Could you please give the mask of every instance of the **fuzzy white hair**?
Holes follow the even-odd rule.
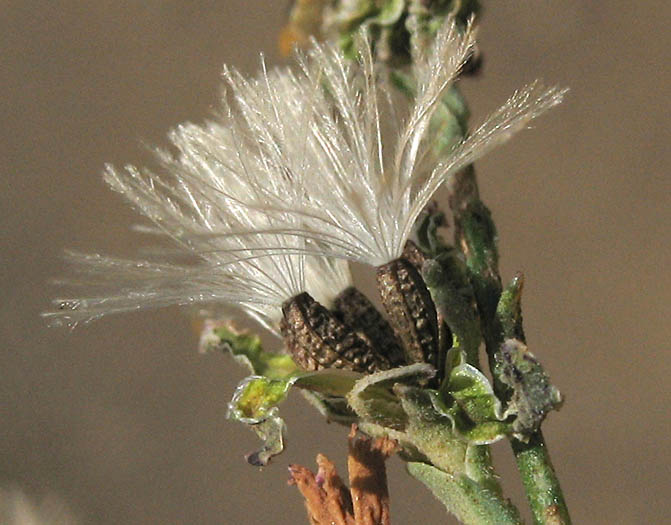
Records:
[[[475,45],[472,25],[459,29],[451,19],[446,22],[428,49],[413,49],[415,96],[404,119],[395,115],[393,91],[373,60],[370,44],[364,35],[358,41],[358,60],[350,63],[335,46],[315,44],[307,55],[298,55],[298,69],[263,70],[256,78],[247,78],[230,67],[223,70],[228,91],[222,95],[222,109],[216,118],[202,125],[184,124],[168,135],[178,154],[157,151],[162,175],[130,166],[120,171],[108,165],[104,180],[153,222],[153,226],[145,229],[175,241],[177,250],[145,260],[126,260],[96,255],[69,254],[69,259],[80,272],[79,282],[99,287],[101,293],[83,298],[56,300],[58,310],[44,314],[55,322],[74,324],[116,312],[174,304],[221,303],[238,305],[275,331],[283,302],[305,290],[326,305],[352,281],[346,259],[379,266],[400,256],[417,216],[448,177],[528,125],[529,121],[561,101],[564,91],[535,83],[520,90],[450,152],[437,158],[432,154],[435,137],[428,136],[429,122],[446,91],[450,88]],[[395,123],[394,136],[388,137],[381,122],[388,117]],[[175,262],[175,255],[191,260]]]
[[[441,138],[429,136],[429,123],[443,96],[452,85],[475,45],[473,25],[461,29],[449,18],[428,49],[412,49],[414,60],[411,73],[415,83],[415,96],[405,117],[399,121],[392,88],[380,66],[374,63],[370,44],[364,35],[358,39],[358,60],[352,64],[335,46],[315,44],[307,55],[299,57],[299,71],[285,70],[279,73],[264,73],[252,82],[234,71],[227,70],[226,77],[254,137],[259,143],[255,162],[262,171],[246,173],[246,183],[256,187],[261,198],[247,203],[252,208],[263,208],[275,218],[272,230],[307,239],[306,249],[310,253],[347,259],[376,266],[390,261],[400,256],[416,219],[439,187],[455,173],[526,127],[530,121],[561,101],[565,91],[556,87],[546,88],[535,82],[519,90],[478,128],[449,152],[437,158],[433,154],[435,142]],[[283,166],[292,190],[287,194],[274,188],[266,192],[267,180],[277,177],[276,166]],[[383,131],[386,118],[395,122],[394,137]],[[302,229],[293,232],[287,219],[301,221]],[[238,237],[255,236],[259,232],[236,230]]]
[[[269,213],[248,203],[262,197],[266,191],[282,195],[287,205],[296,200],[295,187],[287,178],[290,172],[278,164],[273,178],[262,182],[263,171],[270,169],[270,158],[255,155],[255,143],[250,138],[244,119],[230,111],[221,119],[201,126],[186,123],[170,133],[169,139],[179,153],[175,156],[161,149],[155,152],[162,168],[161,175],[131,166],[119,171],[110,165],[106,167],[104,178],[111,188],[120,193],[154,224],[139,230],[173,240],[177,248],[156,250],[150,260],[122,259],[95,254],[67,253],[66,258],[76,274],[60,284],[84,286],[99,293],[85,297],[55,299],[57,310],[43,314],[55,325],[66,324],[72,326],[99,318],[106,314],[179,304],[207,303],[237,305],[277,334],[282,302],[306,290],[327,307],[338,293],[352,283],[347,262],[308,255],[305,248],[306,240],[295,234],[301,227],[301,219],[288,214]],[[253,231],[253,235],[237,236],[235,230]],[[285,233],[274,227],[276,221],[282,223]]]

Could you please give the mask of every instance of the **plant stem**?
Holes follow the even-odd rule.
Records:
[[[558,479],[553,467],[541,432],[539,431],[530,438],[528,444],[513,438],[511,444],[533,515],[535,524],[550,525],[570,525],[571,521]]]
[[[480,199],[474,168],[469,167],[456,177],[451,188],[450,205],[454,214],[456,243],[461,247],[465,254],[478,307],[480,312],[484,337],[496,394],[503,402],[509,398],[511,392],[499,379],[497,372],[498,364],[496,356],[504,339],[504,334],[496,319],[496,309],[502,290],[498,267],[497,233],[489,210]],[[511,437],[511,444],[536,525],[554,524],[570,524],[569,514],[557,476],[552,466],[546,444],[540,430],[532,435],[528,444]]]
[[[486,489],[466,476],[454,476],[428,464],[419,462],[407,462],[407,468],[409,473],[428,487],[432,492],[460,522],[466,525],[521,525],[522,521],[516,508],[498,494]]]

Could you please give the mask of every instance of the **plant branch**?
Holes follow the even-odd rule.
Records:
[[[517,322],[510,330],[516,332],[507,334],[508,329],[499,322],[496,313],[502,290],[498,267],[497,233],[490,211],[480,199],[474,168],[470,167],[455,177],[451,185],[450,206],[454,214],[456,243],[460,246],[465,254],[480,314],[487,353],[494,380],[494,388],[497,395],[503,402],[511,397],[511,389],[500,380],[501,361],[498,357],[505,338],[515,336],[523,340],[523,331],[521,327],[521,314],[518,315]],[[539,525],[559,524],[570,525],[569,513],[541,431],[537,430],[529,438],[527,443],[512,436],[511,444],[534,518],[534,522]]]

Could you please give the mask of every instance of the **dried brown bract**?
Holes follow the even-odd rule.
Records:
[[[364,436],[356,437],[357,428],[353,424],[349,437],[349,445],[348,466],[350,487],[349,491],[335,470],[334,464],[321,453],[317,457],[318,472],[315,476],[308,468],[292,464],[289,468],[291,477],[289,483],[297,486],[304,498],[311,525],[390,525],[389,504],[385,461],[397,450],[397,443],[387,438],[372,439]]]

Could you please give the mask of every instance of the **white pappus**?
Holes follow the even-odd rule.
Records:
[[[460,29],[449,19],[428,49],[415,49],[412,70],[416,93],[404,117],[396,115],[393,90],[384,71],[374,63],[368,40],[360,37],[358,60],[351,62],[334,46],[315,44],[307,54],[298,56],[298,68],[263,69],[256,78],[247,78],[232,68],[223,71],[228,91],[222,95],[222,109],[214,119],[202,125],[184,124],[168,136],[179,154],[157,151],[162,174],[129,166],[122,170],[107,166],[104,179],[154,224],[147,230],[172,240],[177,247],[144,260],[127,260],[97,255],[72,254],[68,256],[80,275],[67,282],[93,287],[100,292],[87,297],[56,300],[57,310],[43,314],[54,323],[78,324],[111,313],[175,304],[220,303],[238,305],[276,333],[284,301],[306,291],[328,307],[334,297],[352,283],[346,260],[380,266],[400,256],[416,219],[443,181],[528,125],[529,121],[561,101],[564,91],[534,83],[517,92],[453,150],[438,158],[431,154],[434,138],[428,136],[430,119],[475,45],[472,25]],[[393,133],[386,132],[386,120],[392,121]]]

